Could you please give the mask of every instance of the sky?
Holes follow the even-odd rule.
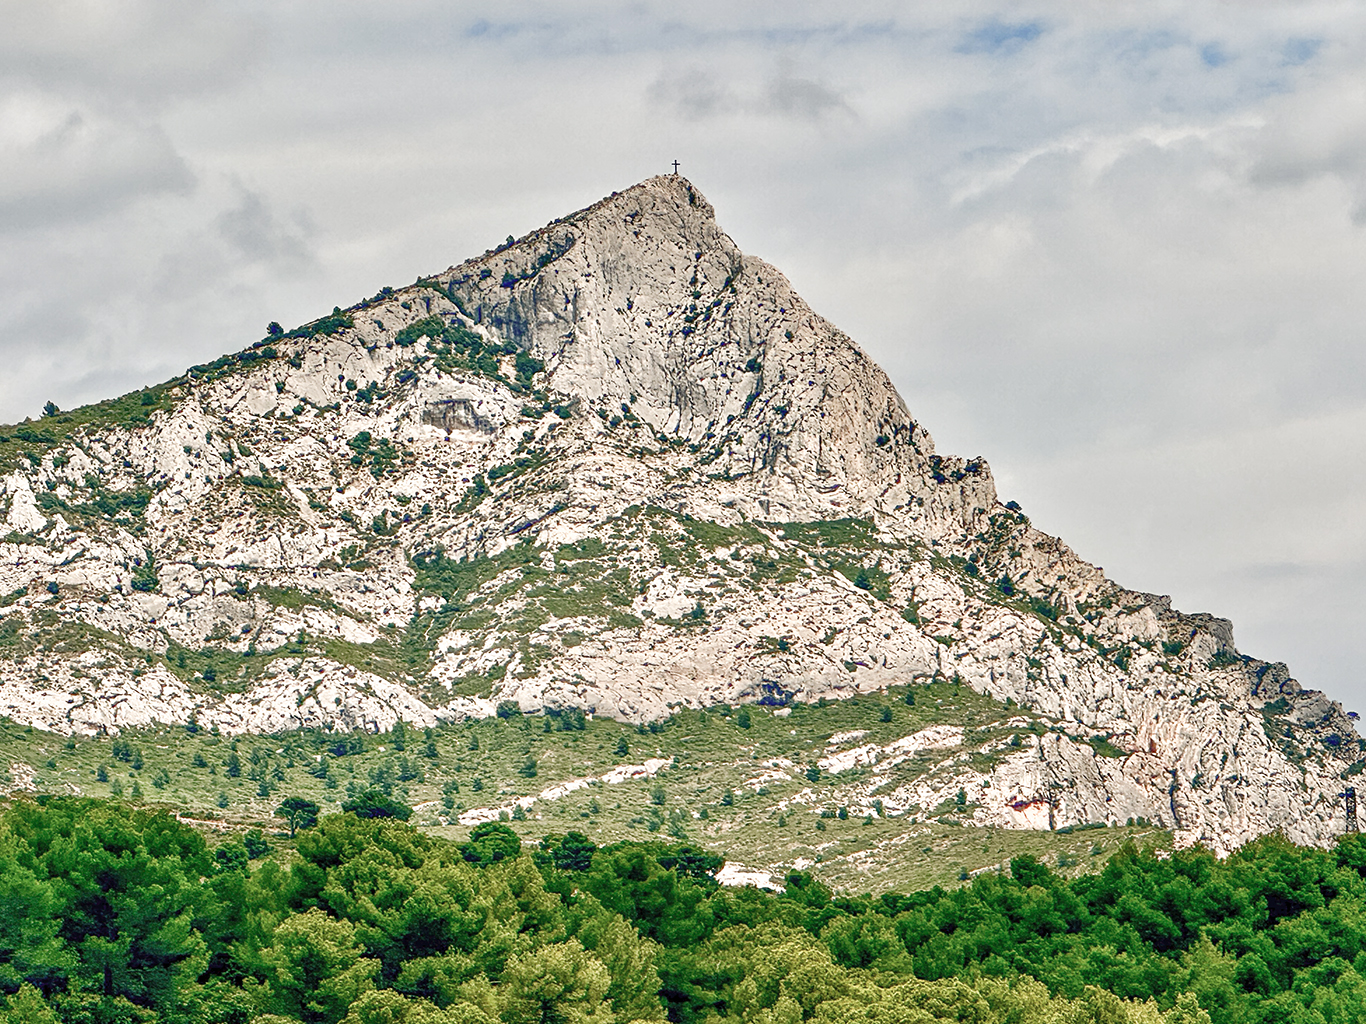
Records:
[[[1002,493],[1120,583],[1232,619],[1241,652],[1287,664],[1302,684],[1366,711],[1359,648],[1366,620],[1366,6],[1353,2],[867,2],[517,3],[110,0],[0,0],[0,423],[118,395],[259,339],[272,319],[289,327],[476,254],[679,163],[741,248],[780,267],[814,308],[850,334],[883,365],[941,452],[988,458]]]

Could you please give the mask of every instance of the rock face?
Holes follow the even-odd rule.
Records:
[[[229,731],[369,728],[493,713],[498,701],[646,719],[680,706],[753,701],[776,706],[947,678],[1052,722],[988,750],[967,731],[830,753],[829,772],[861,768],[889,814],[923,812],[964,789],[977,822],[1032,828],[1143,817],[1221,850],[1278,827],[1297,840],[1321,842],[1342,831],[1339,793],[1361,767],[1359,739],[1340,707],[1293,681],[1285,668],[1238,655],[1226,620],[1174,612],[1166,598],[1126,591],[997,497],[986,462],[939,456],[883,372],[848,338],[810,310],[776,269],[736,249],[703,197],[681,176],[654,178],[494,251],[128,397],[3,430],[0,489],[0,710],[16,720],[59,731],[88,732],[191,719]],[[953,770],[908,778],[897,767],[922,750],[939,751]]]

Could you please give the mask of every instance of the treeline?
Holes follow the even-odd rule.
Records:
[[[794,1024],[923,1024],[934,1020],[989,1024],[1172,1024],[1360,1021],[1366,1004],[1366,843],[1354,835],[1327,852],[1265,838],[1223,862],[1196,850],[1163,859],[1127,848],[1098,875],[1065,880],[1028,857],[1014,860],[1010,876],[984,876],[960,890],[838,898],[808,874],[791,873],[784,894],[717,886],[718,858],[685,846],[626,843],[600,849],[574,832],[527,850],[504,824],[482,824],[463,845],[436,839],[393,819],[332,815],[299,832],[292,854],[262,858],[231,841],[212,847],[195,831],[164,813],[98,801],[54,798],[15,803],[0,820],[0,1019],[27,1024],[152,1024],[156,1022],[358,1024]]]

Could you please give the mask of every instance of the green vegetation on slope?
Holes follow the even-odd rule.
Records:
[[[1253,844],[1223,863],[1198,850],[1162,859],[1129,847],[1099,874],[1068,881],[1027,857],[960,890],[839,898],[805,873],[789,873],[784,894],[716,886],[720,859],[686,845],[626,843],[601,848],[576,832],[548,835],[530,852],[504,824],[482,824],[461,844],[436,839],[390,817],[383,800],[356,801],[366,815],[295,816],[296,834],[203,835],[168,814],[95,801],[57,798],[15,803],[0,820],[0,1017],[15,1022],[301,1021],[310,1024],[546,1024],[552,1022],[731,1024],[970,1021],[979,1024],[1238,1024],[1354,1022],[1366,1001],[1365,840],[1347,836],[1334,851],[1308,851],[1272,838]]]
[[[60,449],[72,442],[74,435],[112,428],[136,429],[147,425],[153,412],[170,409],[183,394],[186,378],[182,376],[162,384],[69,411],[60,411],[51,402],[41,419],[11,426],[0,426],[0,472],[10,472],[18,468],[29,469],[43,464],[45,459],[56,459],[48,465],[58,468],[64,464]],[[97,484],[92,487],[96,492],[91,514],[116,515],[119,509],[100,505]]]
[[[1005,724],[1023,716],[963,687],[940,683],[787,710],[753,707],[684,711],[647,727],[565,711],[531,716],[504,705],[498,716],[421,730],[402,726],[378,735],[310,730],[267,736],[223,737],[197,724],[124,731],[120,737],[62,737],[0,719],[0,764],[29,766],[37,793],[133,798],[239,824],[262,824],[282,795],[305,796],[329,810],[372,788],[417,808],[413,823],[442,836],[462,837],[461,814],[503,815],[524,838],[535,839],[548,829],[576,829],[599,843],[660,838],[686,841],[777,877],[794,864],[805,863],[828,885],[847,891],[948,885],[1026,853],[1046,860],[1067,874],[1098,869],[1129,838],[1168,846],[1171,837],[1144,826],[1055,833],[968,827],[975,803],[892,813],[867,791],[868,769],[826,773],[816,767],[834,734],[861,732],[857,743],[885,743],[933,725],[972,723],[972,741],[1010,750],[1010,737],[1054,727],[1040,718],[1032,731]],[[924,752],[894,769],[896,780],[931,779],[955,771],[956,749]],[[663,767],[610,783],[614,770],[649,760]],[[226,669],[209,684],[231,691],[241,685]],[[169,653],[172,664],[187,653],[187,665],[207,667],[195,652]]]
[[[493,734],[496,761],[483,759],[491,744],[486,735],[478,751],[459,754],[468,771],[503,780],[501,790],[472,793],[464,773],[455,809],[484,807],[511,813],[513,802],[570,780],[600,777],[619,764],[655,759],[668,763],[655,777],[588,786],[529,805],[526,822],[510,823],[528,839],[549,825],[577,828],[601,843],[657,835],[693,842],[754,868],[778,871],[803,861],[831,885],[848,889],[945,884],[1027,852],[1074,870],[1095,869],[1132,834],[1166,844],[1170,838],[1144,827],[1057,833],[963,827],[977,805],[918,808],[894,816],[867,787],[872,771],[862,768],[831,775],[816,766],[835,734],[861,733],[855,743],[885,743],[935,725],[971,723],[973,742],[1004,750],[1021,727],[1004,724],[1023,716],[965,688],[942,683],[788,709],[754,707],[681,711],[646,728],[599,720],[587,723],[584,732],[561,732],[554,719],[517,718],[498,725],[467,726],[472,735]],[[961,748],[925,752],[891,769],[884,794],[903,781],[949,778]],[[523,755],[538,759],[539,777],[531,784],[513,774]],[[988,768],[994,755],[977,755]],[[1052,726],[1036,718],[1038,732]]]
[[[353,326],[352,317],[335,308],[333,313],[288,332],[273,330],[270,336],[237,352],[226,354],[208,363],[191,367],[186,373],[171,380],[110,399],[66,411],[49,402],[44,408],[41,419],[11,426],[0,426],[0,472],[41,464],[46,456],[55,455],[59,461],[55,468],[60,468],[60,448],[72,442],[77,436],[111,428],[138,429],[149,424],[153,412],[171,410],[194,383],[214,380],[280,357],[275,345],[286,339],[305,339],[320,335],[332,335]]]

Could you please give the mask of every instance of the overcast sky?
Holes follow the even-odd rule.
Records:
[[[988,457],[1005,497],[1125,585],[1172,595],[1178,607],[1232,617],[1242,652],[1287,663],[1302,683],[1366,711],[1360,652],[1366,600],[1366,5],[1350,2],[783,3],[247,2],[0,0],[0,422],[113,396],[257,340],[270,319],[289,326],[456,262],[680,162],[740,247],[783,268],[808,301],[880,360],[942,452]]]

